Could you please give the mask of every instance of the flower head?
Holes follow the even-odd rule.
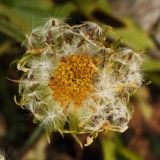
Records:
[[[131,49],[125,48],[118,48],[113,44],[108,44],[105,40],[104,32],[102,28],[95,23],[89,22],[85,22],[80,25],[70,26],[63,21],[51,17],[45,24],[33,30],[30,36],[27,36],[28,42],[28,49],[25,55],[18,61],[17,68],[24,72],[19,82],[19,93],[22,97],[18,104],[25,107],[27,109],[33,114],[35,122],[39,122],[43,125],[47,132],[56,131],[57,130],[61,133],[70,133],[80,142],[77,136],[77,134],[89,133],[90,136],[95,135],[99,132],[107,130],[113,130],[122,132],[127,128],[132,112],[132,107],[128,104],[130,96],[135,90],[141,86],[143,82],[143,78],[140,67],[143,62],[143,58],[141,53],[132,51]]]

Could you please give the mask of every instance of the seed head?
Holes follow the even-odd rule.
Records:
[[[135,90],[141,86],[143,82],[143,78],[140,67],[144,60],[141,53],[132,50],[128,48],[118,48],[113,45],[120,41],[119,40],[113,44],[109,44],[105,41],[103,35],[106,35],[101,27],[95,23],[89,22],[85,22],[80,25],[70,26],[62,20],[51,18],[41,26],[32,30],[31,36],[27,36],[28,41],[26,54],[18,61],[17,68],[24,72],[19,82],[19,93],[22,97],[19,102],[15,99],[17,103],[30,111],[34,118],[34,122],[40,122],[45,128],[47,133],[58,130],[61,133],[71,133],[76,140],[81,144],[77,136],[79,134],[88,133],[91,138],[87,138],[88,144],[92,142],[91,137],[96,137],[100,131],[113,130],[123,132],[127,127],[132,114],[132,108],[129,104],[129,100],[130,96]]]

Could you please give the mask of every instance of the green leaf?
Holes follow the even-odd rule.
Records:
[[[139,109],[140,109],[142,114],[143,114],[143,118],[144,117],[146,121],[149,121],[152,116],[153,112],[153,110],[152,106],[149,105],[149,102],[148,104],[145,96],[145,92],[146,92],[144,88],[140,88],[142,89],[140,91],[139,89],[135,95],[136,101],[138,103]]]
[[[103,137],[101,137],[102,148],[103,147],[104,160],[117,160],[117,156],[116,156],[118,152],[122,157],[126,158],[124,159],[133,160],[145,160],[142,157],[134,153],[128,149],[124,146],[118,133],[113,132],[109,132],[109,136],[107,132],[107,136],[106,137],[105,133]],[[105,136],[106,138],[106,139],[104,138]]]
[[[116,160],[115,154],[116,148],[116,143],[115,143],[109,139],[110,140],[106,140],[103,138],[101,138],[101,140],[103,151],[104,160]]]
[[[112,10],[109,4],[108,0],[98,0],[96,6],[99,6],[100,9],[111,15],[112,14]]]
[[[1,44],[0,45],[0,56],[4,54],[5,52],[6,51],[12,47],[15,43],[15,41],[11,40],[9,40]]]
[[[63,18],[68,16],[69,18],[69,14],[71,14],[74,10],[75,12],[76,8],[74,4],[69,2],[67,3],[63,4],[65,5],[55,6],[55,8],[51,7],[48,9],[48,13],[52,16],[56,18]]]
[[[117,147],[117,151],[126,158],[130,160],[144,160],[141,156],[137,155],[128,149],[124,147],[120,146],[122,147]]]
[[[90,0],[80,0],[82,1],[76,0],[72,0],[80,11],[85,15],[88,17],[89,15],[90,17],[90,14],[93,10],[95,8],[96,4],[92,2],[94,1]]]
[[[48,9],[52,4],[52,3],[51,1],[43,0],[33,0],[35,1],[31,0],[26,0],[28,1],[20,0],[14,0],[10,2],[10,5],[14,7],[15,9],[15,7],[20,8],[27,10],[29,9],[30,10],[38,10],[36,11],[40,10],[39,11]]]
[[[30,33],[32,29],[42,24],[40,23],[45,20],[45,19],[50,17],[61,18],[67,17],[71,12],[75,10],[75,6],[71,3],[66,3],[63,5],[54,7],[54,6],[47,7],[47,8],[40,9],[34,8],[36,9],[32,8],[31,8],[25,9],[20,7],[14,8],[14,9],[19,15],[23,15],[23,19],[28,23],[29,27],[29,29],[24,33],[28,34]],[[28,9],[31,11],[29,12],[28,13]]]
[[[139,50],[139,49],[143,49],[147,47],[148,48],[154,48],[155,46],[153,42],[147,33],[141,29],[137,26],[136,25],[133,21],[128,18],[124,18],[120,20],[126,25],[125,27],[117,28],[114,29],[113,32],[110,32],[109,35],[110,36],[114,39],[118,39],[116,38],[123,36],[123,42],[127,45],[128,45],[132,48]]]
[[[25,36],[23,32],[16,26],[10,22],[6,21],[2,19],[0,19],[0,31],[1,31],[6,34],[10,36],[20,42],[22,42],[25,38]]]
[[[146,69],[147,72],[154,72],[152,71],[156,72],[154,71],[160,71],[160,61],[158,60],[150,60],[146,62],[142,65],[142,68]]]
[[[43,127],[42,126],[38,126],[33,132],[31,135],[23,145],[23,148],[27,148],[31,146],[36,139],[41,135],[43,131]]]
[[[10,20],[8,20],[11,26],[14,25],[18,26],[20,31],[21,28],[21,30],[26,31],[29,29],[28,23],[25,21],[22,15],[15,12],[12,7],[9,7],[4,5],[0,3],[0,15],[2,15],[8,18]]]
[[[91,0],[80,0],[82,1],[76,0],[72,0],[76,5],[77,7],[84,16],[88,18],[88,20],[93,21],[99,24],[105,23],[103,24],[109,25],[113,22],[120,24],[121,24],[120,20],[117,18],[113,16],[111,9],[108,2],[105,0],[98,0],[93,3],[93,1]]]

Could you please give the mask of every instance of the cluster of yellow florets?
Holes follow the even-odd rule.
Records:
[[[54,72],[54,77],[51,77],[51,82],[50,80],[49,85],[53,92],[53,99],[61,104],[62,106],[67,104],[71,102],[71,100],[74,104],[75,108],[75,112],[77,111],[77,107],[81,107],[83,100],[87,98],[93,91],[94,93],[94,87],[92,83],[92,78],[94,74],[98,71],[97,64],[98,66],[99,59],[93,59],[93,57],[89,56],[85,55],[87,54],[78,55],[74,54],[67,58],[63,57],[62,58],[59,63],[57,68]]]

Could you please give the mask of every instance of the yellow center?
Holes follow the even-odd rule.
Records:
[[[51,77],[51,81],[49,82],[49,86],[53,92],[53,99],[58,102],[63,106],[65,103],[65,105],[73,101],[76,107],[80,107],[82,103],[83,100],[87,98],[90,94],[94,92],[93,82],[92,78],[93,76],[98,70],[97,66],[100,61],[99,57],[95,59],[85,54],[84,55],[80,55],[76,54],[78,55],[72,55],[69,57],[63,57],[59,62],[57,69],[54,70],[54,77]]]

